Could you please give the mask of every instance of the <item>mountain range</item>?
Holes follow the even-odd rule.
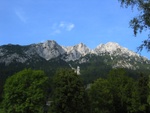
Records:
[[[1,70],[6,69],[12,65],[18,69],[16,66],[21,66],[22,64],[22,68],[31,67],[33,67],[40,68],[36,65],[40,64],[44,64],[48,67],[53,65],[55,64],[57,65],[52,67],[60,67],[67,66],[66,67],[71,65],[76,66],[86,64],[93,62],[97,59],[96,64],[100,61],[106,65],[110,66],[112,68],[123,68],[135,70],[149,70],[150,68],[149,63],[150,65],[150,60],[146,59],[148,58],[143,57],[136,53],[126,48],[121,46],[117,43],[113,42],[109,42],[105,44],[101,44],[96,47],[95,49],[91,49],[86,46],[86,45],[82,43],[72,46],[65,47],[60,45],[56,42],[52,40],[45,41],[47,42],[42,43],[27,45],[26,46],[7,44],[9,45],[4,45],[0,46],[0,65]],[[59,61],[64,62],[59,66],[57,62],[58,62]],[[47,67],[39,65],[41,69],[42,68],[44,69]],[[57,63],[52,64],[50,63],[52,62],[56,62]]]
[[[117,43],[113,42],[109,42],[105,44],[101,44],[96,47],[95,49],[91,49],[86,46],[86,45],[82,43],[72,46],[65,47],[60,45],[56,42],[52,40],[45,41],[47,42],[42,43],[27,45],[26,46],[16,45],[11,44],[5,45],[0,46],[0,96],[2,93],[3,86],[4,84],[6,79],[13,74],[22,70],[25,68],[29,68],[39,70],[43,70],[50,78],[54,76],[55,72],[60,68],[69,68],[74,70],[80,74],[84,81],[84,84],[88,84],[100,77],[106,77],[110,71],[111,70],[115,68],[122,68],[126,70],[127,71],[127,75],[136,78],[141,73],[148,75],[150,74],[149,69],[150,71],[150,60],[144,57],[143,57],[136,53],[126,48],[121,46]]]
[[[40,57],[48,61],[54,58],[60,57],[62,60],[66,61],[66,62],[79,60],[81,58],[83,59],[79,62],[81,63],[86,62],[83,58],[85,56],[91,54],[99,56],[102,56],[109,55],[112,61],[116,59],[115,57],[121,57],[127,60],[119,60],[116,65],[113,66],[115,67],[119,67],[119,66],[124,67],[131,68],[133,64],[130,63],[130,60],[133,59],[137,62],[135,62],[133,63],[139,62],[147,64],[149,64],[149,60],[147,58],[140,56],[140,55],[121,46],[117,43],[111,42],[109,42],[105,44],[101,44],[99,45],[94,49],[93,50],[88,48],[85,44],[81,43],[74,46],[70,46],[66,47],[59,45],[57,42],[49,40],[43,43],[27,45],[28,46],[13,45],[11,44],[0,46],[0,63],[5,63],[5,65],[8,65],[13,62],[24,63],[30,60],[30,59],[34,59],[36,55],[36,57]],[[124,62],[124,66],[122,65],[123,61]]]

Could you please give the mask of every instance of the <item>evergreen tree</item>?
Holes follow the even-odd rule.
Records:
[[[78,77],[77,75],[74,71],[66,69],[62,69],[57,72],[54,78],[53,101],[52,108],[52,112],[55,113],[87,113],[87,109],[89,109],[86,107],[87,103],[86,101],[87,99],[87,95],[86,97],[85,89],[82,82],[79,75]]]

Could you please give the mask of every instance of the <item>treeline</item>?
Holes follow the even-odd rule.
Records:
[[[37,70],[26,69],[19,72],[7,78],[4,87],[3,97],[2,101],[0,105],[0,113],[150,113],[150,96],[149,92],[150,86],[150,82],[148,77],[141,73],[136,80],[128,76],[124,69],[114,69],[110,71],[108,75],[104,78],[99,78],[95,81],[87,86],[84,85],[83,80],[80,76],[76,75],[73,70],[67,69],[59,69],[51,80],[43,71]]]

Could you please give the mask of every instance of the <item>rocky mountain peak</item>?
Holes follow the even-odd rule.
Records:
[[[108,52],[112,53],[112,52],[117,50],[119,48],[123,48],[117,43],[113,42],[109,42],[105,44],[101,44],[96,47],[95,50],[96,52],[100,51],[98,52]]]
[[[117,43],[113,42],[109,42],[105,44],[105,47],[114,49],[122,47]]]
[[[53,58],[58,57],[60,55],[65,53],[65,50],[59,45],[54,41],[49,40],[43,43],[36,44],[34,50],[42,57],[47,60],[49,60]]]
[[[66,58],[64,59],[67,61],[73,60],[71,61],[73,61],[78,59],[83,56],[85,56],[85,55],[90,53],[90,50],[85,44],[81,43],[74,46],[64,47],[63,47],[67,54]]]
[[[74,47],[78,50],[77,51],[84,55],[88,54],[90,51],[90,50],[85,44],[81,43],[77,45]]]
[[[86,45],[82,43],[80,43],[75,46],[78,46],[80,48],[86,47]]]
[[[53,47],[59,45],[53,40],[48,40],[42,44],[45,48],[46,47],[53,48]]]
[[[121,55],[119,56],[124,55],[125,55],[125,54],[129,56],[140,56],[138,54],[134,52],[129,50],[126,48],[121,46],[117,43],[113,42],[109,42],[105,44],[101,44],[99,45],[94,49],[94,53],[100,55],[98,54],[108,53],[108,54],[116,56],[117,55]]]

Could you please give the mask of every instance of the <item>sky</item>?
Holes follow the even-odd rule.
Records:
[[[129,21],[134,17],[138,15],[138,11],[136,9],[126,8],[122,8],[118,0],[0,0],[0,45],[11,44],[27,45],[35,43],[39,43],[43,42],[47,40],[55,40],[59,44],[65,46],[72,46],[78,44],[82,42],[90,48],[92,49],[96,48],[100,44],[104,44],[108,42],[115,42],[126,48],[135,52],[137,52],[137,47],[141,44],[144,39],[147,39],[148,32],[144,31],[143,33],[139,34],[135,37],[132,28],[129,27]],[[150,59],[150,54],[144,49],[140,54]]]

